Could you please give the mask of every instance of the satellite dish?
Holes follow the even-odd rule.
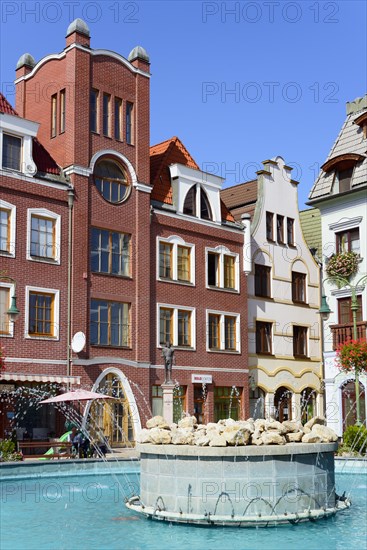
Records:
[[[73,352],[78,353],[84,348],[86,342],[86,338],[84,333],[82,332],[76,332],[72,339],[71,346]]]

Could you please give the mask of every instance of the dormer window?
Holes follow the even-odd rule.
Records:
[[[334,179],[334,193],[342,193],[350,191],[352,188],[352,182],[354,167],[365,159],[363,155],[352,153],[344,153],[346,154],[339,155],[329,160],[320,167],[326,173],[330,173],[334,171],[335,174]]]
[[[196,187],[194,184],[188,192],[186,196],[183,209],[183,213],[188,215],[195,216],[196,216]]]
[[[22,139],[18,137],[4,133],[3,136],[2,164],[3,168],[8,168],[13,170],[20,171],[21,167],[21,159]]]
[[[207,220],[212,220],[212,217],[210,205],[207,197],[205,191],[201,188],[200,195],[201,214],[201,218]]]
[[[351,181],[353,173],[353,167],[352,167],[345,170],[341,170],[337,171],[337,176],[339,184],[339,193],[342,193],[350,190],[351,188]]]
[[[198,185],[193,185],[188,192],[185,199],[183,209],[183,213],[187,215],[193,216],[197,216],[197,210],[201,211],[200,212],[200,218],[206,220],[213,220],[210,204],[207,196],[204,190],[200,186],[200,192],[199,196],[200,200],[199,208],[197,208],[197,191]]]

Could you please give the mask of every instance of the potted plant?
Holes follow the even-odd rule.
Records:
[[[354,252],[343,252],[336,254],[332,255],[329,259],[326,267],[326,271],[329,277],[342,277],[347,279],[354,275],[358,272],[360,256]]]
[[[350,340],[345,343],[340,345],[337,350],[337,365],[343,372],[356,374],[363,372],[367,372],[367,340],[362,338],[357,340]]]

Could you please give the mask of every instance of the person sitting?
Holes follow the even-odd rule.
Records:
[[[77,430],[76,426],[73,426],[71,432],[68,437],[68,441],[72,443],[72,454],[81,458],[87,458],[89,450],[90,444],[88,438],[84,437],[82,433]]]
[[[81,442],[81,435],[78,431],[76,426],[72,426],[71,432],[68,436],[68,442],[72,442],[72,454],[75,456],[79,456],[79,450]]]

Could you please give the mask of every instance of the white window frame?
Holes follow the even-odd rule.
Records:
[[[43,262],[43,263],[60,265],[61,257],[60,251],[61,249],[61,215],[55,213],[49,210],[41,208],[34,209],[27,209],[27,239],[26,258],[31,261],[38,262]],[[49,219],[55,221],[55,257],[51,258],[35,257],[31,255],[31,224],[32,216],[37,216]]]
[[[206,287],[207,289],[225,291],[227,292],[238,293],[240,292],[239,261],[240,261],[239,254],[231,252],[227,247],[220,245],[215,248],[205,248],[205,267]],[[219,255],[219,284],[214,286],[215,285],[209,285],[208,280],[208,253],[213,253]],[[235,274],[234,272],[235,285],[234,289],[224,287],[224,256],[230,256],[235,258],[234,264]]]
[[[24,337],[27,339],[37,340],[58,341],[59,339],[59,333],[60,319],[59,315],[60,305],[60,292],[58,289],[42,288],[44,287],[25,286],[25,328]],[[54,327],[54,334],[51,336],[35,336],[29,333],[29,297],[31,292],[45,293],[54,295],[53,314],[52,322]]]
[[[0,199],[0,208],[5,209],[10,211],[10,252],[0,251],[0,256],[3,256],[15,258],[16,242],[15,244],[16,232],[16,206],[9,203],[5,201]]]
[[[34,176],[37,172],[37,167],[33,159],[32,153],[33,149],[33,138],[37,136],[38,129],[40,125],[35,122],[27,120],[15,115],[4,113],[0,113],[1,122],[0,127],[0,169],[5,173],[19,174],[22,173],[28,176]],[[3,167],[3,135],[5,134],[20,138],[22,142],[20,165],[20,170],[13,170],[9,168]]]
[[[195,244],[186,243],[181,237],[175,235],[168,238],[157,237],[157,251],[156,266],[157,280],[164,282],[172,283],[191,286],[195,285]],[[159,273],[160,263],[160,243],[163,243],[172,245],[172,279],[161,278]],[[177,251],[179,245],[190,249],[190,281],[184,281],[178,280],[178,255]]]
[[[156,313],[157,317],[157,348],[161,349],[165,346],[160,343],[160,309],[162,308],[169,309],[173,310],[173,339],[172,346],[179,349],[190,351],[196,351],[196,308],[192,307],[162,303],[157,303],[157,308]],[[191,312],[191,346],[178,346],[178,310],[182,310]]]
[[[240,314],[234,312],[222,311],[207,309],[206,312],[206,351],[210,353],[223,353],[236,354],[241,353],[240,322]],[[209,315],[211,314],[220,316],[220,349],[213,349],[209,347]],[[236,350],[229,350],[225,349],[225,317],[236,317]]]
[[[10,293],[9,297],[10,299],[10,305],[15,293],[15,285],[11,283],[1,282],[0,283],[0,287],[9,289]],[[9,330],[8,334],[0,333],[0,338],[10,338],[14,337],[14,321],[9,321]]]

